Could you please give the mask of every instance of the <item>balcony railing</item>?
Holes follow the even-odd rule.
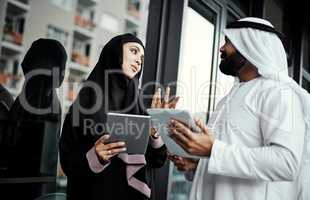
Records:
[[[6,41],[19,45],[22,45],[23,39],[23,35],[20,33],[16,31],[13,31],[8,29],[4,29],[3,36],[3,40]]]
[[[80,27],[90,30],[92,30],[96,27],[95,23],[91,20],[85,18],[79,15],[76,15],[75,18],[75,24]]]
[[[0,84],[5,85],[9,85],[11,87],[16,87],[17,82],[21,80],[21,75],[17,75],[7,74],[2,72],[1,74],[0,72]]]
[[[128,10],[128,14],[129,14],[134,17],[138,19],[142,18],[141,17],[141,13],[140,12],[133,4],[129,3],[127,8]]]
[[[76,52],[72,52],[72,61],[73,61],[81,65],[87,66],[88,67],[90,63],[90,61],[89,57]]]
[[[66,95],[67,100],[72,101],[74,101],[77,96],[77,92],[72,89],[68,90],[68,91]]]

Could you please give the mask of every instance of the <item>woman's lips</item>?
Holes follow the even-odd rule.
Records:
[[[134,73],[138,72],[137,71],[137,68],[135,66],[131,65],[131,68]]]

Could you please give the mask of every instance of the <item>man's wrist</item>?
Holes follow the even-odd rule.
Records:
[[[208,155],[209,153],[208,157],[211,157],[212,149],[214,142],[215,139],[212,137],[210,137],[210,145]]]

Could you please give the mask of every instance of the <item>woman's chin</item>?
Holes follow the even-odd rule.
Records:
[[[133,79],[134,78],[136,74],[134,73],[125,73],[125,76],[130,79]]]

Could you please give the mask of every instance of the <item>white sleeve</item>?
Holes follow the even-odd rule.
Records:
[[[303,119],[303,115],[300,102],[297,95],[291,91],[292,90],[287,88],[283,90],[270,91],[266,94],[261,102],[261,106],[260,113],[256,113],[260,119],[260,130],[263,136],[265,146],[253,148],[231,144],[227,144],[216,139],[213,145],[208,168],[208,173],[250,179],[257,179],[271,181],[290,181],[295,179],[298,173],[301,160],[304,142],[305,128],[305,123]]]

